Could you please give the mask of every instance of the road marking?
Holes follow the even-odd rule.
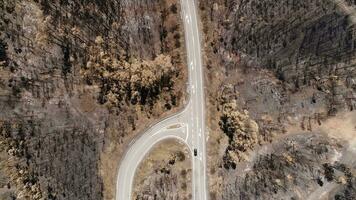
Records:
[[[132,145],[124,156],[120,166],[117,181],[117,200],[126,200],[131,199],[131,192],[135,171],[133,167],[137,166],[144,156],[141,152],[147,152],[155,144],[163,139],[170,138],[175,138],[186,143],[192,154],[195,147],[199,150],[199,156],[192,159],[193,175],[192,179],[193,195],[193,200],[207,200],[205,149],[205,128],[204,95],[203,78],[201,62],[200,42],[198,29],[195,4],[193,0],[181,0],[182,14],[182,20],[185,16],[184,24],[187,52],[188,62],[190,63],[189,78],[189,84],[187,87],[188,93],[191,93],[188,103],[181,113],[172,117],[162,121],[149,129],[136,141],[132,143]],[[175,127],[174,122],[182,127]]]
[[[171,125],[165,129],[177,129],[181,128],[182,124],[178,123],[180,124],[175,124]]]

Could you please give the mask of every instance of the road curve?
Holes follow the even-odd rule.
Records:
[[[132,142],[128,150],[123,158],[118,172],[116,190],[116,200],[131,200],[131,196],[135,172],[140,163],[152,147],[159,142],[165,139],[174,138],[179,140],[186,144],[191,151],[192,157],[192,174],[193,178],[192,189],[192,195],[194,200],[207,200],[206,164],[205,135],[205,103],[203,81],[203,74],[200,41],[196,8],[196,0],[180,0],[182,13],[181,15],[184,25],[186,45],[189,80],[188,90],[189,96],[189,101],[183,111],[156,124],[149,129],[139,138]],[[193,149],[197,149],[198,155],[196,156],[193,155]]]

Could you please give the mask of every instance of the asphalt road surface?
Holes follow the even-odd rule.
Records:
[[[183,111],[156,124],[151,127],[139,138],[132,142],[121,163],[117,177],[116,200],[132,200],[131,196],[135,172],[140,163],[154,145],[163,140],[173,138],[180,140],[188,146],[192,155],[192,174],[193,172],[192,195],[194,200],[207,200],[207,194],[206,166],[205,133],[205,103],[203,81],[202,61],[197,16],[197,6],[195,0],[181,0],[182,11],[181,16],[184,23],[185,36],[187,51],[189,75],[189,83],[188,87],[189,99],[188,103]],[[194,149],[197,149],[197,157],[193,153]]]

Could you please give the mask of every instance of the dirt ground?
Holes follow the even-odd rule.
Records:
[[[133,200],[158,199],[167,200],[165,199],[180,200],[186,200],[191,199],[192,187],[191,176],[192,178],[192,162],[189,149],[183,144],[175,140],[165,140],[154,146],[153,148],[142,162],[136,172],[133,190]]]
[[[339,25],[350,23],[332,3],[318,0],[302,1],[292,4],[285,1],[253,0],[242,1],[238,0],[226,1],[221,0],[207,1],[202,0],[200,6],[204,44],[204,59],[205,63],[208,131],[208,141],[207,145],[210,195],[211,199],[227,200],[234,199],[305,199],[322,185],[326,185],[327,168],[324,163],[337,171],[341,162],[349,169],[354,169],[354,163],[345,161],[342,157],[351,158],[350,152],[355,146],[353,138],[356,131],[354,126],[355,92],[355,50],[342,45],[356,41],[354,36],[343,37],[355,29],[352,24],[343,28]],[[342,196],[348,199],[355,189],[352,174]],[[325,37],[344,42],[337,43],[331,42]],[[256,129],[255,122],[258,127],[257,135],[251,128]],[[231,115],[225,111],[231,109]],[[334,183],[339,186],[343,184]]]
[[[320,131],[327,134],[332,137],[340,139],[345,141],[349,144],[350,150],[352,150],[356,152],[356,111],[353,112],[343,113],[336,114],[338,115],[325,121],[320,127]]]
[[[181,28],[179,3],[173,0],[137,1],[116,1],[76,0],[54,1],[50,0],[32,1],[0,1],[0,109],[0,126],[1,150],[9,156],[0,162],[7,166],[0,169],[4,174],[4,181],[15,196],[36,199],[43,197],[49,199],[105,199],[110,200],[114,199],[116,178],[120,160],[128,144],[151,124],[166,116],[176,112],[184,106],[186,100],[185,91],[187,76],[187,68],[185,62],[184,35]],[[140,91],[131,90],[133,86],[141,84],[140,77],[142,73],[126,76],[130,70],[121,70],[127,67],[126,63],[150,63],[162,54],[169,57],[174,71],[157,80],[145,77],[154,82],[146,87],[138,87]],[[86,77],[92,59],[96,60],[95,55],[102,58],[96,67],[104,70]],[[107,76],[114,71],[127,78],[128,82],[120,82]],[[91,56],[90,51],[99,44],[102,51]],[[109,100],[114,100],[114,104],[108,105]],[[120,60],[119,65],[115,60]]]

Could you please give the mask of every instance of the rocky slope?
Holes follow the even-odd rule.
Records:
[[[87,1],[59,0],[52,1],[44,0],[6,0],[0,2],[0,146],[1,153],[0,190],[1,199],[11,198],[16,199],[113,199],[115,187],[116,170],[126,145],[146,126],[169,112],[174,112],[182,106],[184,101],[184,83],[186,79],[186,68],[184,62],[183,40],[179,18],[179,5],[170,0],[138,1],[113,0],[103,1],[91,0]]]
[[[356,144],[354,139],[356,132],[354,125],[356,117],[354,110],[356,105],[355,28],[352,15],[343,8],[353,9],[354,1],[328,1],[314,0],[310,1],[234,0],[223,1],[219,0],[209,1],[201,0],[200,7],[205,46],[206,77],[209,112],[209,140],[208,144],[210,189],[212,199],[306,199],[326,192],[331,199],[352,199],[354,195],[355,159],[344,159],[355,154],[354,149]],[[327,178],[329,171],[337,173],[336,183]],[[327,128],[322,128],[328,120],[337,125]],[[334,169],[336,165],[338,170],[325,170],[325,166]]]

